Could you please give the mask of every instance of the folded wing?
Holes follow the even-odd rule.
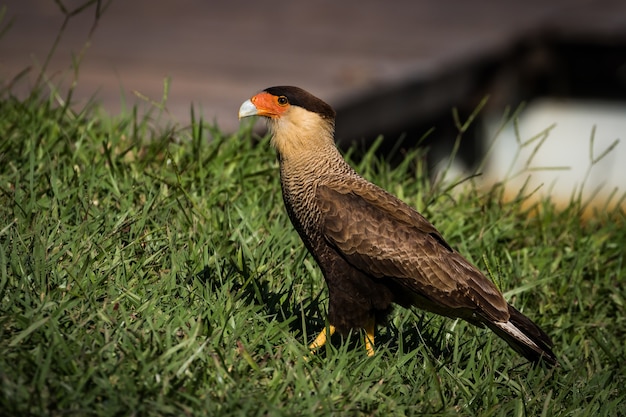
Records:
[[[356,187],[352,183],[349,188],[321,186],[316,190],[316,200],[322,212],[323,233],[330,245],[353,266],[374,278],[393,280],[403,288],[415,294],[417,300],[424,300],[427,304],[421,307],[453,317],[460,317],[477,322],[486,320],[506,322],[509,318],[508,304],[493,283],[476,268],[448,245],[437,230],[422,216],[394,196],[371,184],[366,183]]]

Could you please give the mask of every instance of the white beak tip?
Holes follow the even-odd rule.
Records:
[[[258,114],[256,106],[253,104],[251,100],[246,100],[240,107],[238,115],[238,118],[241,119],[247,117],[254,116]]]

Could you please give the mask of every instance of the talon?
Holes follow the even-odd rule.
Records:
[[[309,345],[309,349],[314,353],[313,351],[315,351],[324,345],[331,336],[335,333],[336,329],[334,325],[329,325],[328,328],[324,328],[318,335],[313,342]]]
[[[371,357],[375,354],[374,341],[375,323],[375,319],[373,318],[366,323],[365,332],[366,330],[365,341],[365,346],[367,355]]]

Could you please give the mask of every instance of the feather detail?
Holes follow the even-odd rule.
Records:
[[[501,293],[489,279],[447,243],[437,229],[415,210],[394,196],[358,175],[345,161],[334,144],[334,110],[321,100],[296,87],[271,87],[242,105],[241,116],[260,115],[267,118],[273,135],[272,143],[278,154],[284,203],[292,223],[321,269],[329,291],[329,321],[332,331],[346,332],[355,328],[366,328],[368,355],[373,353],[373,324],[384,319],[394,303],[407,307],[413,305],[445,316],[462,318],[476,325],[487,326],[516,350],[531,361],[543,361],[549,365],[557,365],[550,338],[535,323],[508,304]],[[327,340],[320,335],[313,344],[317,348]],[[255,102],[264,108],[250,108]]]

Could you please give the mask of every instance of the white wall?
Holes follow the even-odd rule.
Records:
[[[502,132],[496,135],[500,121],[496,115],[488,118],[486,140],[491,141],[496,137],[484,171],[487,183],[499,182],[509,177],[507,189],[509,197],[515,195],[525,181],[529,180],[527,192],[541,186],[537,196],[550,196],[556,204],[567,204],[573,195],[583,189],[583,199],[593,198],[592,206],[602,207],[613,190],[620,188],[613,198],[614,202],[626,192],[626,104],[589,101],[543,99],[532,102],[521,113],[518,120],[518,135],[513,122],[508,122]],[[591,139],[593,135],[593,158],[598,159],[609,147],[614,148],[594,165],[591,161]]]

